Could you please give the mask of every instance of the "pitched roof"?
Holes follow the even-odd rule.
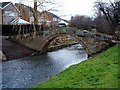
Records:
[[[33,14],[34,10],[32,7],[22,4],[18,3],[15,3],[15,5],[19,10],[19,8],[27,10],[30,14]],[[39,15],[39,13],[41,12],[37,11],[38,15]]]
[[[31,24],[29,22],[24,20],[20,18],[16,18],[18,19],[14,19],[11,23],[12,24]]]
[[[69,21],[64,19],[62,19],[64,22],[69,23]]]
[[[60,19],[61,18],[56,15],[50,12],[47,12],[52,16]]]
[[[0,2],[0,8],[3,8],[10,3],[12,2]]]
[[[46,11],[43,11],[39,14],[45,13],[45,12],[50,16],[61,19],[61,18],[54,14],[50,12]]]

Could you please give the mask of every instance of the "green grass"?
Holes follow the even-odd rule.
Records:
[[[36,88],[118,88],[118,79],[120,79],[120,76],[118,76],[118,45],[116,45],[110,48],[106,51],[100,54],[95,57],[77,64],[70,67],[58,74],[52,77],[48,80],[40,84],[33,87],[33,89]]]

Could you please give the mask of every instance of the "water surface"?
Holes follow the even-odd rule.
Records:
[[[31,87],[48,79],[52,76],[64,70],[68,67],[74,64],[76,64],[84,60],[87,60],[87,55],[86,53],[80,44],[78,44],[70,47],[64,48],[56,51],[50,52],[49,53],[37,56],[22,58],[23,59],[19,59],[3,62],[2,67],[3,71],[2,75],[3,81],[3,88],[27,88]]]

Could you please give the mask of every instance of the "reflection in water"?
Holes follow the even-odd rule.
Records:
[[[48,79],[55,74],[60,72],[65,69],[71,65],[76,64],[84,60],[87,60],[87,55],[85,51],[83,50],[80,44],[76,44],[78,45],[73,45],[73,46],[62,49],[56,51],[50,52],[46,54],[32,57],[28,57],[20,59],[8,61],[7,62],[3,62],[3,88],[26,88],[31,87],[36,84],[40,83]],[[81,48],[80,50],[77,49]]]

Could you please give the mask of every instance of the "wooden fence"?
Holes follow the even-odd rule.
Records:
[[[35,26],[31,24],[28,24],[24,25],[0,25],[1,29],[0,27],[0,31],[2,28],[2,35],[14,35],[18,34],[18,33],[20,29],[20,34],[33,32],[33,31],[37,30],[35,31],[41,31],[41,26],[39,25],[35,25]]]

